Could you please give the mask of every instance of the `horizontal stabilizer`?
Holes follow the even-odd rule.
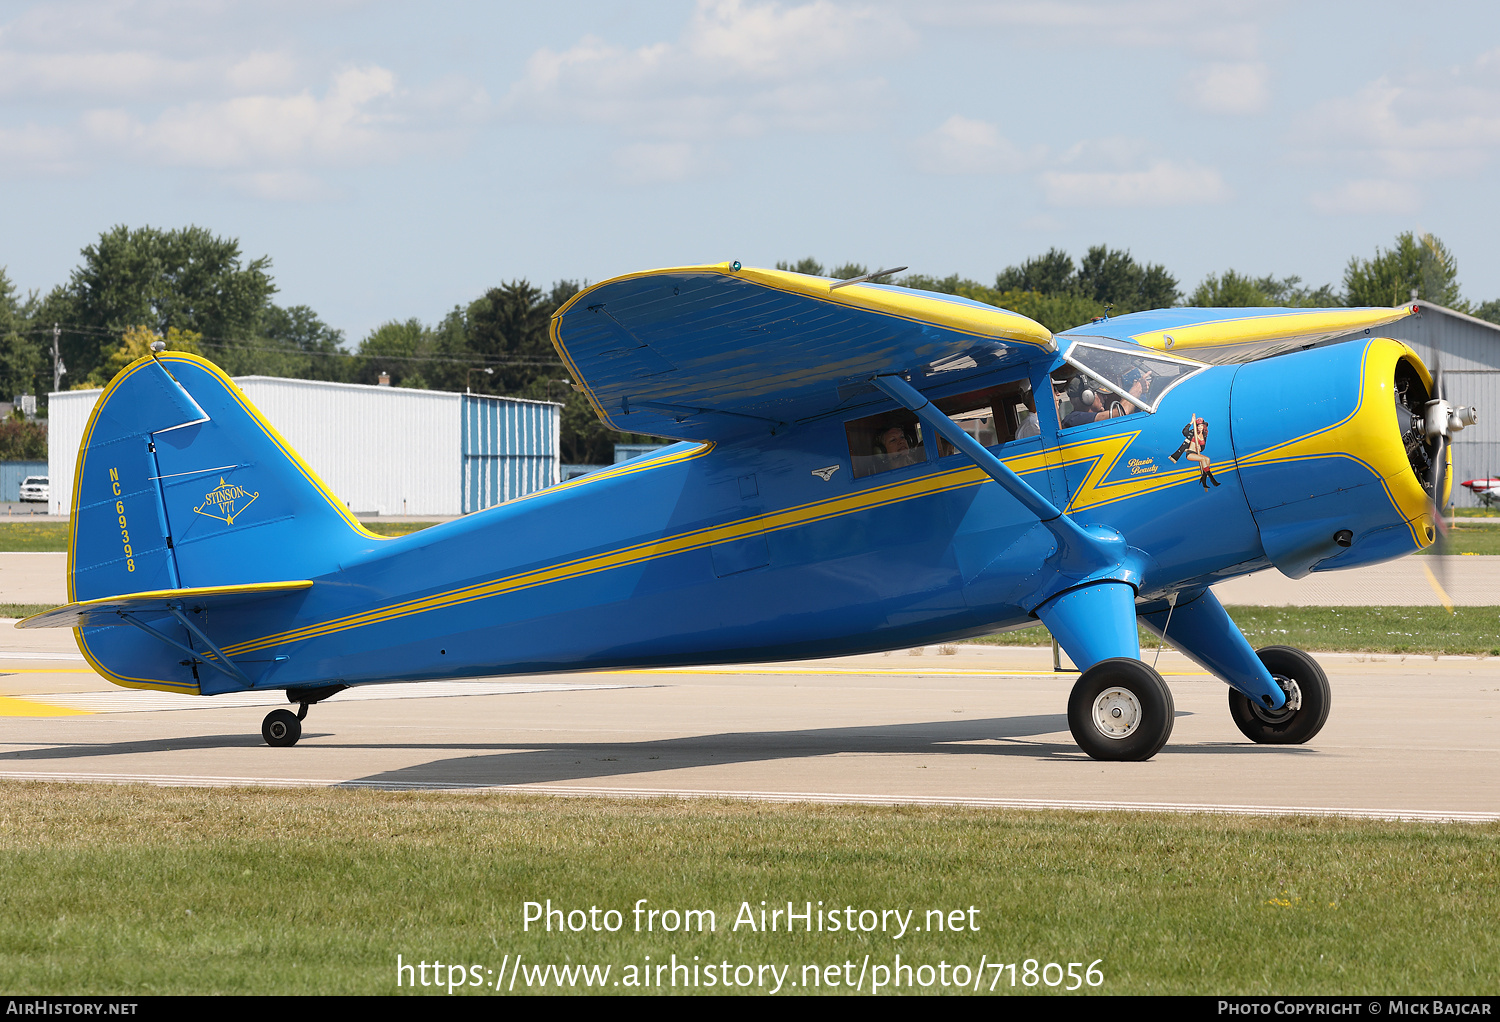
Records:
[[[231,586],[205,587],[150,591],[67,604],[24,619],[15,625],[19,628],[37,628],[121,625],[130,624],[120,614],[167,614],[173,607],[189,612],[234,606],[271,599],[310,588],[314,584],[310,579]]]

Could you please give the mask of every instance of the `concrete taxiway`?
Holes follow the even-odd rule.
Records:
[[[1073,675],[1052,673],[1050,649],[971,646],[776,665],[603,673],[489,681],[383,686],[347,692],[312,708],[299,746],[274,750],[260,740],[260,720],[280,699],[273,693],[203,699],[115,688],[89,671],[66,631],[15,631],[4,624],[0,640],[0,779],[56,779],[198,785],[354,785],[406,789],[512,789],[577,794],[702,795],[853,802],[1304,813],[1473,821],[1500,820],[1500,659],[1325,655],[1320,658],[1333,684],[1333,710],[1324,731],[1308,746],[1254,746],[1229,721],[1225,686],[1169,651],[1158,664],[1173,690],[1178,718],[1170,744],[1149,763],[1106,764],[1090,760],[1072,743],[1064,713]]]

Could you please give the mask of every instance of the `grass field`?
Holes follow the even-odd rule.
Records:
[[[1500,827],[1302,819],[772,805],[705,801],[622,801],[341,790],[205,790],[8,783],[0,801],[0,989],[13,993],[395,994],[397,959],[478,966],[486,983],[518,954],[525,964],[610,965],[608,992],[630,992],[628,966],[686,962],[789,966],[787,992],[805,992],[803,965],[834,966],[852,982],[863,964],[965,967],[1016,962],[1015,973],[982,971],[980,988],[998,993],[1053,992],[1044,982],[1026,988],[1025,961],[1098,964],[1102,993],[1494,993],[1500,975]],[[879,933],[756,932],[734,924],[743,902],[758,916],[762,899],[771,907],[822,901],[824,910],[900,910],[921,927],[935,909],[959,929]],[[556,908],[619,910],[624,924],[617,933],[523,930],[524,904],[550,899]],[[713,910],[714,932],[634,933],[632,907],[644,897],[648,908]]]

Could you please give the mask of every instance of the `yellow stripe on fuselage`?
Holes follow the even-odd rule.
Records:
[[[1358,462],[1376,476],[1395,510],[1404,518],[1418,550],[1430,544],[1427,494],[1408,463],[1395,413],[1394,384],[1396,364],[1406,356],[1430,391],[1433,380],[1415,351],[1403,342],[1379,337],[1368,343],[1362,358],[1359,396],[1355,409],[1338,422],[1239,459],[1240,466],[1247,469],[1255,466],[1342,456]]]
[[[970,465],[860,492],[657,539],[474,585],[427,596],[225,647],[226,654],[237,655],[498,596],[734,541],[772,533],[950,491],[978,486],[990,478],[976,466]],[[1095,462],[1067,509],[1071,511],[1100,506],[1196,479],[1200,471],[1196,466],[1183,470],[1107,481],[1108,476],[1140,431],[1135,431],[1004,460],[1020,476],[1056,467]],[[1225,462],[1221,471],[1233,471],[1233,464]]]

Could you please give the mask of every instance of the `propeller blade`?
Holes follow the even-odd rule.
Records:
[[[1429,582],[1434,592],[1443,606],[1452,615],[1456,614],[1450,598],[1430,567],[1424,563],[1423,567]]]
[[[1435,531],[1435,541],[1429,551],[1437,570],[1424,564],[1429,581],[1441,601],[1450,614],[1454,613],[1452,603],[1446,592],[1449,537],[1443,499],[1447,483],[1447,455],[1446,438],[1440,435],[1434,439],[1429,475],[1430,495],[1429,508]]]

